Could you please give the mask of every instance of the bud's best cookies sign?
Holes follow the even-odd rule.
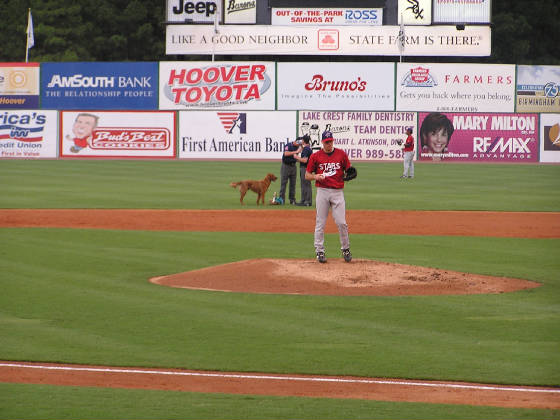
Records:
[[[104,158],[110,157],[129,158],[175,158],[175,113],[171,111],[131,111],[127,112],[121,111],[106,112],[94,111],[61,111],[60,140],[60,157],[85,158],[97,157]]]

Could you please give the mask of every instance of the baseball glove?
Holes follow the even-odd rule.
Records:
[[[400,147],[402,145],[403,141],[404,140],[399,139],[398,141],[397,139],[397,143]]]
[[[348,181],[355,179],[357,176],[357,171],[355,167],[352,166],[346,170],[345,175],[343,179],[345,182]]]

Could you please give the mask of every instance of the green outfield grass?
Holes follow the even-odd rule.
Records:
[[[2,182],[1,208],[171,208],[216,209],[239,208],[239,194],[229,186],[230,182],[245,179],[262,179],[269,171],[280,176],[280,162],[110,161],[13,161],[0,161],[0,178]],[[347,186],[347,201],[349,209],[487,210],[510,211],[558,211],[560,207],[560,196],[557,182],[560,177],[560,165],[452,164],[416,163],[416,179],[401,180],[402,163],[355,162],[359,177]],[[256,207],[256,195],[248,193],[246,200],[247,208]],[[280,180],[271,184],[267,198],[280,189]],[[297,199],[300,198],[298,179]]]
[[[77,418],[90,419],[167,419],[171,420],[242,419],[379,419],[415,419],[500,420],[505,419],[514,420],[559,419],[560,413],[551,410],[515,409],[453,405],[379,402],[375,401],[307,398],[293,398],[192,393],[165,391],[148,391],[136,390],[0,384],[0,412],[2,418],[42,420],[46,419],[73,420]]]
[[[351,234],[354,257],[527,279],[543,283],[538,289],[498,295],[384,297],[336,297],[263,295],[179,290],[151,285],[150,277],[251,258],[301,258],[306,252],[313,256],[311,225],[308,233],[157,232],[66,229],[0,229],[0,359],[281,373],[307,373],[451,380],[528,385],[560,386],[560,239],[491,238]],[[271,171],[279,174],[279,163],[222,162],[86,161],[0,161],[1,208],[239,208],[238,193],[227,185],[240,178],[258,178]],[[216,395],[4,384],[0,385],[0,418],[426,418],[560,418],[556,411],[337,400]],[[551,165],[501,165],[417,164],[417,179],[400,181],[400,163],[357,163],[360,177],[345,190],[349,209],[406,209],[560,211],[557,183],[560,167]],[[327,234],[327,247],[338,248],[338,236]],[[257,208],[251,198],[245,208]]]

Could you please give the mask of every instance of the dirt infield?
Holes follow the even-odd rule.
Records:
[[[0,382],[7,382],[83,386],[174,390],[198,392],[366,399],[388,401],[406,401],[510,407],[560,409],[560,389],[384,379],[216,372],[77,366],[15,362],[0,362]],[[191,287],[207,289],[266,293],[304,293],[346,295],[362,294],[379,295],[483,293],[501,293],[539,286],[535,283],[516,279],[506,279],[356,259],[350,264],[343,263],[338,255],[323,266],[311,260],[251,260],[153,279],[155,283],[177,287]],[[62,210],[0,209],[0,227],[41,227],[140,230],[262,232],[312,232],[315,215],[313,209],[290,210],[286,209],[224,210],[92,210],[88,209]],[[541,238],[560,238],[560,213],[450,212],[392,211],[348,211],[347,218],[351,234],[387,234]],[[267,269],[267,282],[258,282],[249,267],[262,274],[263,264]],[[326,283],[320,270],[329,270],[336,282]],[[329,234],[337,231],[330,219],[326,229]],[[294,274],[307,268],[308,275],[301,277]],[[293,279],[289,283],[278,281],[279,277]],[[275,289],[263,289],[263,283]]]
[[[313,232],[315,213],[313,208],[303,210],[265,209],[243,210],[135,210],[121,209],[117,210],[95,209],[0,209],[0,227],[56,227],[143,230],[182,231],[280,232]],[[515,212],[517,213],[479,211],[475,212],[455,211],[371,211],[349,210],[346,215],[351,234],[385,234],[463,236],[539,238],[560,238],[560,213]],[[336,232],[336,227],[329,217],[325,232],[332,233]]]
[[[545,409],[560,409],[560,389],[449,382],[398,380],[381,378],[345,377],[226,372],[220,372],[135,368],[7,362],[0,361],[0,381],[21,383],[161,390],[210,393],[215,392],[232,394],[355,399],[386,401],[414,402]]]

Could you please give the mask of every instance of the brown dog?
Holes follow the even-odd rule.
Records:
[[[248,190],[250,190],[258,194],[257,201],[257,206],[260,200],[264,206],[265,195],[270,185],[271,181],[276,181],[277,177],[273,173],[268,173],[263,180],[247,180],[236,182],[229,183],[231,187],[235,188],[239,185],[240,197],[240,202],[243,206],[243,200]]]

